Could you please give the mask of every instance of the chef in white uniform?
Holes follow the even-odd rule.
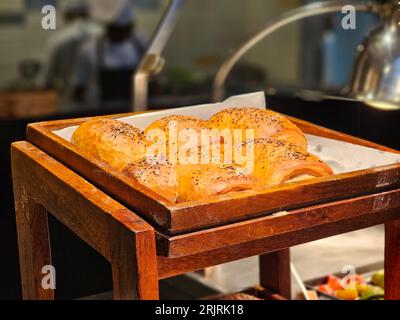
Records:
[[[128,1],[124,0],[118,1],[97,0],[93,2],[93,16],[106,23],[104,35],[93,39],[83,47],[80,53],[75,74],[75,101],[79,102],[86,106],[104,109],[120,109],[129,107],[132,100],[131,94],[132,90],[132,77],[139,63],[142,56],[145,52],[145,44],[134,34],[135,24],[133,10]]]
[[[67,110],[70,106],[71,87],[72,77],[74,73],[78,55],[81,47],[87,40],[101,33],[101,27],[89,20],[89,13],[90,9],[89,4],[86,0],[69,0],[63,2],[61,9],[63,14],[65,25],[56,31],[49,40],[47,57],[46,61],[45,84],[46,87],[58,90],[62,97],[62,105]]]

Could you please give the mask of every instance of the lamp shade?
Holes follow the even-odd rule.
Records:
[[[364,102],[370,106],[387,110],[395,110],[400,109],[400,10],[396,5],[388,18],[386,18],[380,26],[369,34],[365,40],[358,47],[357,57],[355,62],[352,80],[350,87],[352,96]]]

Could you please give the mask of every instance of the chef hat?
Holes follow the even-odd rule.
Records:
[[[100,22],[108,24],[112,24],[121,25],[121,26],[130,24],[134,22],[134,18],[133,9],[129,0],[91,0],[91,14],[94,19]]]
[[[66,13],[88,13],[89,11],[89,4],[87,0],[64,0],[61,7],[62,11]]]
[[[120,12],[112,21],[114,25],[123,26],[125,26],[133,23],[134,21],[134,16],[132,7],[128,2],[120,11]]]

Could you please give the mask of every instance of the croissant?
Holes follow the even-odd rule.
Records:
[[[74,133],[71,140],[75,145],[79,147],[84,151],[106,162],[120,171],[127,166],[127,164],[134,162],[144,157],[148,146],[142,131],[132,126],[116,120],[102,118],[88,121],[82,124]]]
[[[319,177],[333,174],[332,169],[317,157],[309,153],[297,145],[285,141],[273,139],[258,138],[258,139],[247,141],[235,146],[235,152],[241,152],[246,147],[250,150],[254,150],[254,158],[250,159],[252,166],[246,163],[246,167],[251,169],[251,174],[259,179],[263,186],[268,186],[283,183],[295,179],[309,177]]]
[[[297,126],[280,114],[269,110],[254,108],[231,108],[220,111],[209,119],[210,126],[221,130],[228,129],[243,129],[254,129],[254,138],[273,138],[289,142],[298,145],[307,151],[307,141],[302,131]],[[247,140],[243,131],[242,141]]]

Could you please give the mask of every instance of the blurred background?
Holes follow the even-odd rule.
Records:
[[[7,276],[0,279],[0,299],[20,299],[18,259],[10,171],[9,149],[11,141],[24,140],[26,123],[38,121],[131,111],[132,105],[132,76],[139,64],[169,3],[165,0],[109,1],[99,5],[100,0],[1,0],[0,5],[0,171],[1,182],[0,227],[0,274]],[[366,34],[379,24],[375,14],[358,13],[356,30],[343,30],[341,23],[342,14],[328,14],[307,19],[288,25],[261,42],[247,53],[233,69],[226,82],[226,96],[258,90],[266,91],[269,108],[395,148],[400,146],[396,133],[399,111],[383,111],[367,107],[360,102],[340,98],[350,81],[357,47]],[[148,108],[153,109],[184,106],[212,101],[213,81],[217,71],[230,53],[272,19],[290,10],[312,2],[304,0],[185,0],[178,22],[164,50],[165,65],[160,74],[150,78]],[[111,277],[107,263],[67,231],[59,222],[52,219],[50,227],[55,248],[54,259],[58,274],[58,298],[72,298],[109,290]],[[56,30],[44,30],[42,7],[50,4],[56,8]]]
[[[53,89],[59,96],[60,102],[55,111],[80,111],[101,108],[101,99],[92,104],[83,102],[78,105],[72,95],[90,76],[90,67],[84,65],[93,62],[84,53],[95,39],[107,38],[108,25],[131,26],[131,39],[121,39],[122,42],[137,39],[140,47],[133,43],[137,56],[143,54],[169,2],[165,0],[132,0],[131,16],[120,17],[102,13],[91,5],[94,1],[72,0],[3,0],[0,5],[0,36],[2,49],[1,62],[0,87],[3,92],[25,92],[31,90]],[[150,107],[176,106],[174,99],[190,98],[195,103],[201,100],[210,101],[212,81],[218,69],[231,51],[275,17],[287,11],[313,1],[288,0],[276,1],[249,0],[245,2],[238,0],[200,1],[186,0],[176,27],[164,51],[166,63],[162,73],[152,79]],[[373,14],[359,13],[357,19],[357,29],[345,30],[340,26],[343,15],[339,13],[319,16],[291,24],[267,38],[247,53],[234,69],[228,80],[229,92],[244,92],[272,87],[284,88],[286,92],[300,89],[321,90],[338,94],[348,83],[357,46],[368,32],[377,25],[378,20]],[[45,4],[53,4],[57,9],[57,30],[43,30],[41,23],[44,16],[40,11]],[[134,62],[129,68],[137,67]],[[101,68],[100,61],[97,67]]]

